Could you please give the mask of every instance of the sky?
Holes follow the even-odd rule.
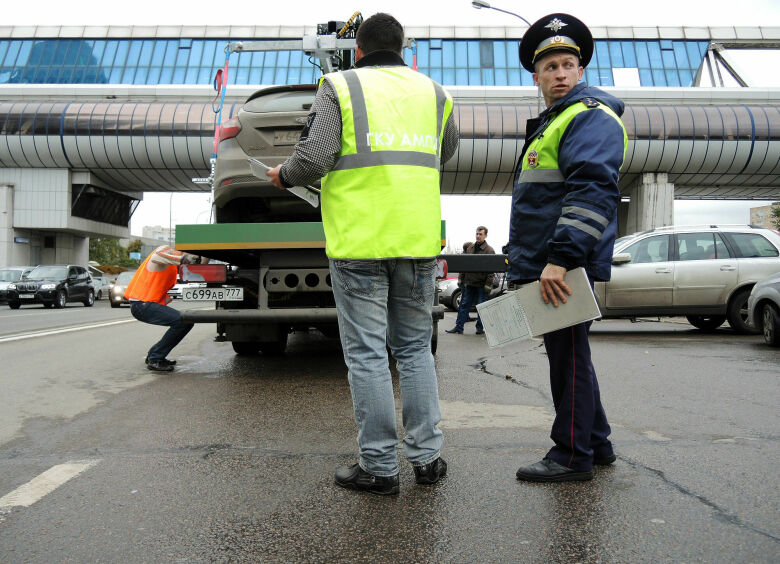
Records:
[[[356,0],[350,1],[294,0],[286,2],[242,1],[227,3],[199,0],[135,0],[131,2],[107,2],[103,0],[37,0],[33,2],[4,2],[1,25],[313,25],[331,20],[347,20],[357,9],[366,17],[380,11],[389,12],[406,26],[450,25],[467,26],[526,26],[519,18],[493,10],[474,10],[469,0]],[[645,2],[564,0],[531,3],[514,0],[495,0],[492,5],[515,13],[532,22],[551,12],[572,13],[590,26],[780,26],[780,0],[656,0]],[[447,220],[449,240],[455,249],[464,241],[472,240],[476,225],[489,227],[488,241],[497,249],[508,240],[509,196],[448,196],[442,198],[443,217]],[[139,236],[144,225],[168,225],[172,223],[207,223],[209,218],[208,194],[174,194],[146,193],[131,221],[131,233]],[[770,203],[765,201],[745,202],[728,202],[676,201],[675,206],[675,224],[722,223],[749,223],[749,208]],[[756,86],[780,87],[780,55],[750,52],[734,56],[738,65]]]

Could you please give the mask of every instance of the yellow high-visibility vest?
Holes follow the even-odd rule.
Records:
[[[322,213],[327,256],[339,259],[371,259],[437,256],[441,249],[440,160],[444,128],[453,108],[452,98],[442,87],[425,76],[404,66],[368,67],[330,74],[322,78],[330,83],[337,95],[342,117],[342,147],[333,168],[322,180]]]

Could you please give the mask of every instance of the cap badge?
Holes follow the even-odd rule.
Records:
[[[543,27],[551,29],[554,33],[558,33],[562,28],[568,25],[557,18],[552,19],[549,23]]]
[[[533,150],[530,150],[527,157],[528,166],[531,168],[536,168],[538,164],[538,155],[537,151]]]

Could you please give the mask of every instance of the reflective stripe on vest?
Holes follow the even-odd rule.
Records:
[[[523,156],[521,171],[517,178],[518,183],[558,183],[565,182],[565,177],[558,167],[558,153],[561,137],[574,117],[583,111],[600,110],[605,112],[616,120],[623,131],[624,143],[624,157],[627,144],[627,137],[625,129],[618,115],[610,108],[602,103],[592,108],[581,102],[573,104],[565,109],[544,129],[543,134],[534,139]],[[563,217],[568,214],[576,214],[592,220],[606,227],[609,222],[607,218],[591,210],[577,206],[565,206],[562,210],[558,225],[570,225],[592,236],[598,240],[603,235],[601,231],[586,223],[575,218]],[[532,151],[536,154],[529,159]]]
[[[403,66],[371,67],[330,74],[321,79],[329,82],[337,96],[342,116],[342,146],[333,168],[322,180],[322,215],[326,238],[326,251],[329,257],[355,259],[437,256],[441,249],[439,177],[441,146],[445,124],[452,111],[452,99],[442,87],[423,75]]]
[[[136,300],[146,302],[155,302],[165,306],[166,303],[167,291],[175,285],[178,275],[178,269],[175,265],[171,265],[162,271],[149,271],[147,267],[148,262],[154,254],[154,251],[146,258],[138,269],[128,285],[124,293],[124,297],[129,300]]]

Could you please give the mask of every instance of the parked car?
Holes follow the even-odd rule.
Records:
[[[437,280],[437,288],[439,292],[439,302],[452,311],[458,311],[461,299],[461,290],[458,284],[458,274],[449,273],[447,277],[443,279]],[[494,298],[506,292],[505,273],[497,273],[494,278],[493,287],[487,299]],[[475,311],[474,307],[471,311]]]
[[[7,288],[10,283],[19,281],[27,276],[34,267],[32,266],[11,266],[0,269],[0,303],[5,303],[7,300]]]
[[[651,316],[685,316],[692,325],[703,330],[713,330],[727,320],[732,328],[739,333],[756,332],[748,324],[748,298],[755,283],[780,270],[780,233],[751,226],[710,226],[696,227],[663,227],[621,238],[616,242],[613,256],[612,277],[609,282],[595,282],[594,290],[604,318]]]
[[[129,304],[129,301],[124,298],[124,293],[127,286],[135,274],[136,270],[130,270],[122,272],[118,275],[114,283],[110,286],[109,293],[109,300],[112,308],[117,308],[125,304]]]
[[[92,279],[86,268],[78,265],[40,265],[31,270],[26,279],[8,284],[7,299],[10,308],[17,309],[23,304],[40,303],[45,307],[51,307],[64,308],[67,302],[81,302],[87,307],[92,307],[95,297],[95,291]]]
[[[748,320],[750,325],[762,333],[766,343],[771,346],[780,347],[780,272],[759,282],[753,287],[748,300]]]

